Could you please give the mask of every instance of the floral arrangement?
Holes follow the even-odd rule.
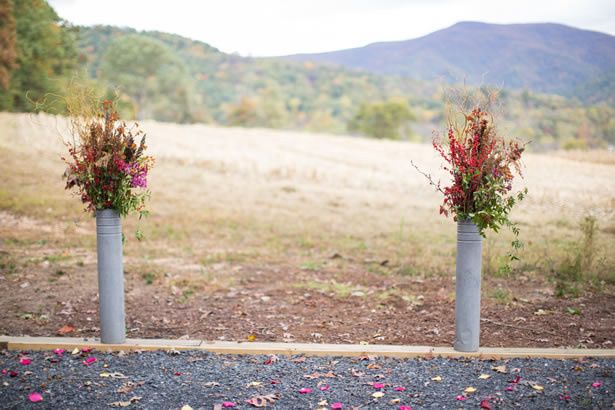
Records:
[[[471,221],[476,224],[481,235],[485,236],[485,229],[492,229],[496,232],[503,226],[508,226],[517,237],[519,233],[518,227],[509,219],[509,213],[517,202],[522,200],[527,193],[527,189],[512,193],[513,171],[522,176],[520,162],[524,147],[515,141],[507,141],[497,133],[492,114],[476,106],[470,113],[462,113],[462,121],[450,121],[447,134],[448,144],[444,144],[436,138],[433,142],[434,148],[445,161],[444,170],[451,175],[451,184],[444,187],[434,182],[431,176],[420,171],[444,197],[439,213],[447,216],[452,215],[455,221]],[[522,245],[516,239],[513,243],[513,248],[518,248]]]
[[[138,212],[140,217],[146,215],[145,202],[150,194],[147,189],[147,175],[154,163],[153,157],[143,155],[146,149],[145,136],[136,123],[131,129],[127,127],[126,123],[120,120],[111,100],[106,100],[95,108],[87,118],[72,118],[73,142],[66,142],[69,154],[68,158],[62,158],[68,166],[65,172],[66,182],[66,189],[76,189],[81,200],[86,206],[85,210],[94,213],[98,209],[114,209],[123,217],[134,211]]]

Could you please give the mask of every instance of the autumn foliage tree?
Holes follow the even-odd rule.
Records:
[[[3,91],[0,95],[0,109],[7,109],[10,105],[9,93],[11,73],[17,66],[16,41],[16,22],[13,13],[13,4],[12,0],[0,0],[0,91]]]

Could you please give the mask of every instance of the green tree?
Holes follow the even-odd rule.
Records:
[[[102,61],[101,70],[101,76],[110,86],[118,88],[120,93],[128,96],[133,101],[138,119],[149,118],[154,118],[165,121],[188,122],[194,120],[191,113],[192,105],[192,97],[191,86],[183,63],[170,48],[160,41],[142,35],[134,34],[121,37],[113,41],[109,46]]]
[[[77,67],[77,59],[75,30],[61,20],[52,8],[43,0],[21,0],[13,2],[9,0],[2,0],[0,7],[3,13],[2,28],[11,30],[11,3],[12,5],[12,15],[15,25],[15,42],[16,66],[12,64],[14,69],[10,75],[10,84],[5,108],[20,111],[30,111],[35,108],[29,100],[39,101],[48,93],[53,93],[61,90],[61,82]],[[6,51],[3,44],[2,55]]]
[[[410,132],[407,125],[414,117],[405,101],[397,100],[390,100],[390,101],[379,103],[365,103],[360,106],[358,111],[352,119],[348,123],[348,130],[352,132],[358,132],[371,137],[386,139],[398,139],[403,135],[408,136]]]
[[[10,108],[10,99],[9,94],[11,73],[17,66],[16,41],[16,22],[13,13],[13,4],[12,0],[0,0],[0,92],[0,109],[6,109]]]

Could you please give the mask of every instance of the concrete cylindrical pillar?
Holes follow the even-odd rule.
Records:
[[[101,343],[125,343],[124,279],[123,262],[121,220],[118,213],[112,209],[96,210],[97,250],[100,319]]]
[[[473,352],[479,350],[480,324],[481,271],[482,253],[482,238],[479,233],[478,227],[471,221],[459,221],[457,235],[456,278],[455,321],[456,328],[454,349],[463,352]]]

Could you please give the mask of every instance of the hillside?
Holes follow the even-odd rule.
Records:
[[[592,86],[594,78],[615,71],[615,37],[602,33],[584,30],[557,24],[517,24],[503,25],[472,22],[463,22],[416,39],[402,41],[374,43],[364,47],[317,54],[301,54],[284,57],[291,61],[331,63],[350,68],[362,69],[373,73],[402,75],[425,80],[441,80],[456,83],[466,80],[472,84],[489,84],[507,88],[525,88],[541,92],[583,96],[586,100],[595,101],[583,86],[590,86],[595,93],[601,91],[599,85]]]
[[[318,64],[271,58],[248,58],[224,53],[205,43],[172,34],[157,32],[138,32],[132,29],[104,26],[80,27],[79,34],[82,59],[91,77],[101,81],[100,68],[110,44],[118,39],[136,35],[157,41],[176,54],[187,73],[188,90],[191,94],[189,106],[192,111],[201,113],[192,117],[192,122],[213,122],[218,124],[293,129],[339,133],[347,132],[347,123],[363,103],[399,98],[406,100],[417,118],[412,127],[417,138],[430,139],[432,129],[441,129],[444,109],[442,95],[443,84],[437,81],[417,80],[391,74],[384,75],[349,69],[327,64]],[[614,110],[606,105],[587,107],[570,99],[527,91],[511,91],[503,90],[500,97],[507,133],[533,142],[533,148],[566,146],[583,147],[615,142],[615,125],[608,119],[613,117]],[[164,116],[155,115],[150,118],[179,122],[181,106],[170,101],[163,92],[150,96],[148,104],[163,107]],[[603,95],[610,95],[603,90]]]

